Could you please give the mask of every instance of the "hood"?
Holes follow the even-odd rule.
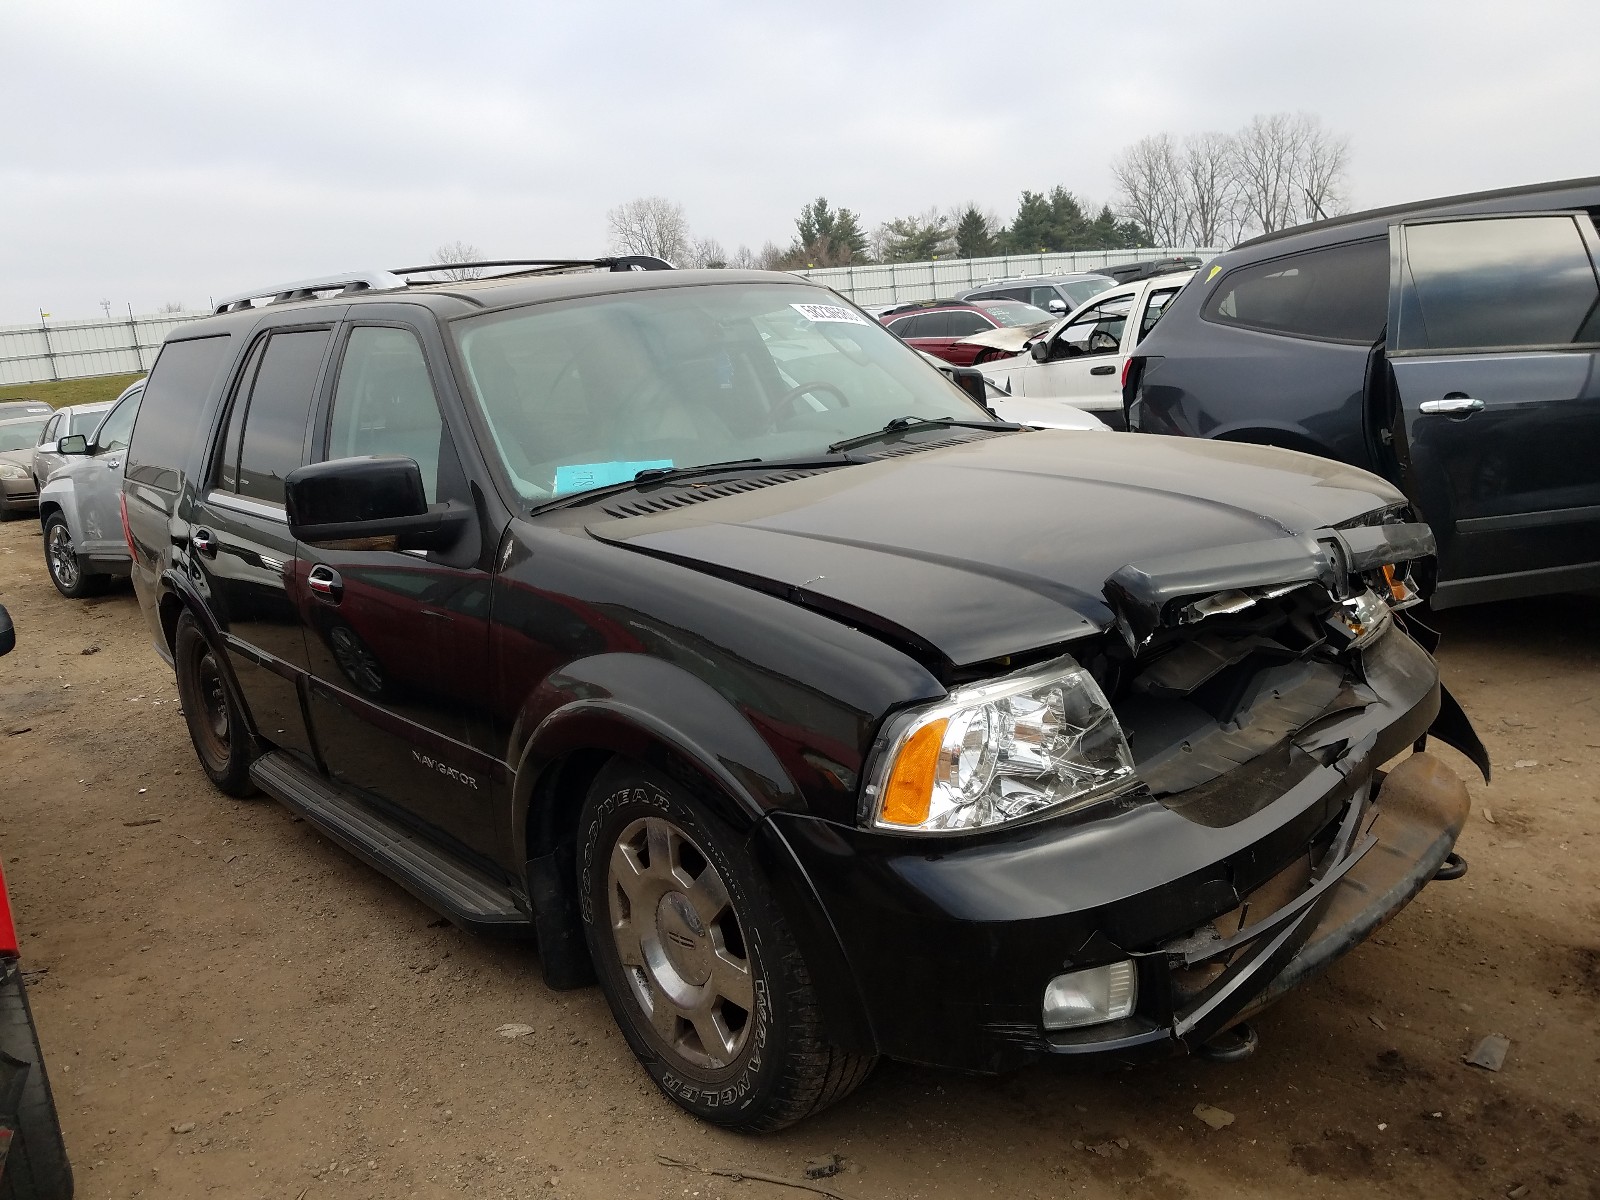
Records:
[[[1166,561],[1200,587],[1218,588],[1317,576],[1325,562],[1308,534],[1404,501],[1400,493],[1376,476],[1336,462],[1272,448],[1148,435],[1053,430],[997,436],[936,446],[699,502],[677,496],[665,512],[634,516],[595,515],[586,530],[602,541],[744,582],[879,631],[960,667],[1067,642],[1111,627],[1118,597],[1158,606],[1164,602],[1159,579],[1129,565]],[[1203,566],[1212,558],[1223,565],[1209,576]]]
[[[959,340],[958,345],[976,345],[1020,354],[1029,342],[1050,330],[1059,322],[1059,318],[1048,322],[1021,325],[985,331]]]
[[[5,462],[27,467],[31,467],[34,450],[32,446],[24,449],[0,451],[0,462]]]

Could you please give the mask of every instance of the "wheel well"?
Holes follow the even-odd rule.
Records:
[[[158,609],[162,631],[169,653],[175,653],[176,626],[185,606],[183,602],[176,594],[169,593],[161,598]]]
[[[62,507],[57,501],[40,501],[37,515],[42,530],[52,513],[61,511]]]
[[[544,856],[562,844],[575,838],[579,815],[590,785],[613,756],[609,751],[594,749],[574,750],[554,763],[549,764],[534,783],[527,814],[526,853],[529,858]]]

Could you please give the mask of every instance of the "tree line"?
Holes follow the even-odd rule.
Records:
[[[1060,184],[1040,192],[1024,190],[1009,221],[971,201],[951,207],[935,207],[868,227],[859,213],[820,196],[801,207],[788,242],[768,241],[757,251],[744,244],[730,252],[715,238],[695,235],[683,205],[657,194],[629,200],[606,213],[611,253],[652,255],[686,267],[736,267],[786,270],[1089,250],[1227,246],[1241,238],[1346,211],[1349,138],[1325,128],[1315,114],[1259,114],[1236,133],[1152,134],[1121,150],[1110,166],[1117,193],[1112,202],[1094,206]],[[454,277],[475,278],[478,248],[458,241],[436,249],[436,261],[452,264]]]

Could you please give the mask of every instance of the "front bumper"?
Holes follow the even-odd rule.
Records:
[[[38,492],[31,475],[17,479],[0,479],[0,493],[3,493],[5,504],[12,508],[21,508],[36,507],[38,500]]]
[[[1210,823],[1146,797],[1114,812],[1053,819],[972,838],[929,841],[882,834],[794,814],[776,814],[757,828],[774,853],[793,864],[841,945],[840,970],[816,972],[825,1006],[859,1013],[860,1048],[915,1062],[992,1074],[1043,1060],[1119,1062],[1192,1051],[1352,949],[1409,902],[1444,864],[1466,819],[1465,784],[1429,754],[1414,754],[1386,776],[1379,768],[1424,737],[1440,710],[1442,694],[1431,658],[1402,634],[1387,643],[1368,675],[1379,702],[1319,730],[1281,759],[1261,758],[1230,773],[1242,787],[1272,787],[1276,798],[1232,823]],[[1047,1034],[1040,1011],[1045,986],[1057,974],[1125,959],[1136,961],[1140,984],[1137,1011],[1124,1021]]]

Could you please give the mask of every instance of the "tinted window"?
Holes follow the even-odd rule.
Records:
[[[1367,344],[1377,341],[1387,321],[1389,282],[1389,251],[1386,237],[1301,253],[1239,269],[1226,275],[1206,303],[1202,316],[1214,322],[1294,336]]]
[[[1050,304],[1054,302],[1065,305],[1065,302],[1054,286],[1040,286],[1030,288],[1025,294],[1021,294],[1016,297],[1030,303],[1037,307],[1048,310]]]
[[[357,327],[350,334],[338,378],[331,417],[327,455],[328,459],[367,455],[404,455],[418,462],[429,503],[439,499],[439,471],[444,428],[421,348],[412,332],[393,328]]]
[[[265,335],[256,341],[233,387],[226,427],[222,441],[222,448],[212,475],[212,484],[225,490],[237,492],[238,488],[238,463],[243,429],[250,392],[259,369],[261,359],[269,339]]]
[[[176,492],[198,429],[202,409],[221,372],[226,368],[232,351],[230,335],[166,342],[146,385],[130,444],[125,472],[128,478]]]
[[[1066,292],[1073,307],[1080,305],[1116,285],[1116,281],[1108,277],[1100,277],[1093,279],[1067,282],[1058,285],[1061,290]]]
[[[914,336],[922,338],[940,338],[953,336],[951,333],[953,313],[946,311],[923,314],[918,320],[917,330]]]
[[[39,445],[53,440],[62,435],[56,432],[57,427],[63,419],[59,413],[56,417],[52,417],[46,425],[39,438]]]
[[[140,393],[128,397],[107,416],[95,435],[96,449],[104,451],[126,449],[139,406]]]
[[[1600,340],[1600,286],[1575,220],[1565,215],[1495,219],[1408,226],[1405,231],[1406,265],[1397,347],[1401,350],[1553,346]]]
[[[977,313],[969,311],[953,311],[944,315],[949,319],[945,336],[965,337],[995,328],[994,322]]]
[[[315,384],[329,335],[327,329],[274,334],[267,345],[249,397],[239,458],[237,491],[241,496],[281,505],[284,498],[283,477],[304,463],[304,448]]]
[[[924,332],[926,319],[922,316],[912,316],[899,319],[891,323],[888,328],[901,338],[910,338],[929,335]]]

